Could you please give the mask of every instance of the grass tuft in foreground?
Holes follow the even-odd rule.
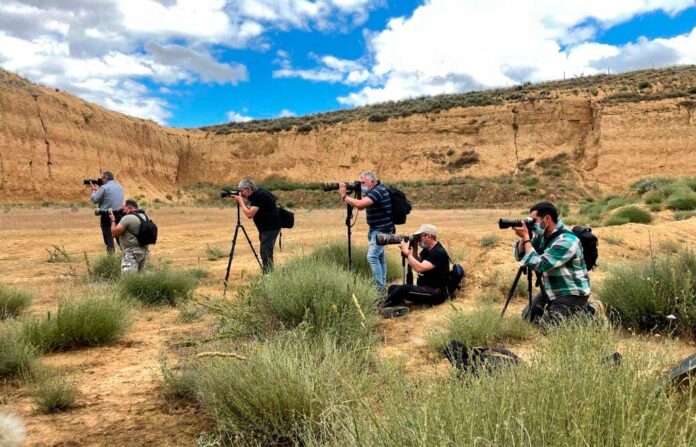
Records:
[[[176,305],[178,301],[189,299],[198,283],[197,279],[186,271],[180,271],[172,270],[166,267],[162,267],[140,273],[135,273],[123,276],[119,282],[121,293],[124,297],[131,298],[148,305]]]
[[[21,335],[21,331],[18,324],[4,323],[0,323],[0,379],[7,378],[19,378],[30,372],[36,363],[37,359],[37,354],[36,349],[25,341]]]
[[[33,385],[31,393],[34,401],[42,413],[55,413],[67,410],[73,406],[76,393],[74,382],[63,375],[50,370],[45,370],[38,374]]]
[[[347,243],[337,242],[333,242],[314,249],[308,257],[322,263],[330,263],[336,266],[344,268],[348,268],[348,250]],[[352,246],[352,270],[365,277],[372,279],[372,272],[367,260],[367,245],[361,245],[359,246]],[[385,255],[387,263],[387,281],[392,281],[401,277],[402,273],[402,267],[398,258],[389,254],[389,246],[387,246]],[[394,248],[396,254],[399,248]]]
[[[121,275],[121,261],[120,257],[114,254],[104,255],[98,257],[91,266],[85,254],[85,259],[87,264],[88,276],[89,280],[94,281],[103,281],[110,282],[117,281]]]
[[[5,285],[0,282],[0,320],[19,316],[30,304],[34,295],[26,290]]]

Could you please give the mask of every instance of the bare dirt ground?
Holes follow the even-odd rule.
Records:
[[[59,415],[43,415],[34,407],[26,387],[10,384],[0,385],[0,410],[4,406],[20,414],[27,424],[29,446],[126,446],[195,445],[195,439],[207,426],[196,408],[169,405],[158,388],[158,356],[171,345],[203,330],[213,321],[207,318],[191,324],[182,323],[175,308],[145,308],[134,312],[134,324],[124,339],[109,346],[50,355],[44,358],[47,363],[65,370],[77,382],[78,396],[75,408]],[[53,310],[61,298],[68,298],[77,290],[75,276],[85,273],[84,252],[93,257],[103,252],[97,219],[86,208],[73,211],[66,208],[6,208],[6,212],[0,212],[0,281],[33,289],[38,293],[28,313],[39,314]],[[483,283],[493,275],[509,275],[517,269],[510,255],[511,232],[497,230],[497,218],[519,215],[521,210],[416,210],[400,231],[407,232],[426,222],[437,225],[444,245],[455,260],[462,262],[468,274],[466,288],[452,304],[466,309],[474,306]],[[234,209],[192,208],[161,208],[150,212],[160,227],[160,240],[153,250],[153,257],[171,261],[173,268],[200,267],[210,271],[212,279],[197,290],[199,296],[220,296],[227,258],[209,262],[204,252],[209,245],[229,250],[235,219]],[[610,264],[648,256],[668,243],[693,246],[696,241],[696,218],[680,222],[665,222],[650,226],[636,225],[595,229],[600,238],[600,268],[591,275],[596,285]],[[428,350],[427,335],[440,326],[453,307],[444,305],[436,308],[416,308],[405,318],[383,321],[379,329],[384,333],[383,356],[403,362],[409,373],[426,374],[446,368],[446,362]],[[282,253],[276,249],[277,263],[330,241],[346,239],[343,210],[317,210],[296,212],[296,229],[284,232]],[[233,299],[236,286],[258,271],[248,246],[241,238],[233,264],[229,299]],[[664,341],[660,338],[646,337],[638,342],[648,349],[664,349],[677,360],[696,351],[691,340]],[[74,258],[72,263],[48,264],[46,249],[55,244],[63,247]],[[353,231],[354,243],[364,245],[367,231],[362,212]],[[481,237],[493,234],[501,237],[492,248],[483,249],[478,244]],[[254,243],[258,247],[256,227],[245,219],[244,223]],[[529,343],[512,348],[523,356],[534,347]],[[509,312],[517,312],[524,303],[515,301]],[[398,253],[396,247],[388,247],[393,256]]]

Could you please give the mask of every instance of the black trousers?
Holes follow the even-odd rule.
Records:
[[[260,244],[260,255],[262,263],[262,269],[264,273],[266,273],[273,269],[273,258],[274,246],[280,230],[270,230],[268,231],[259,232]]]
[[[551,301],[545,296],[538,292],[532,299],[532,309],[530,313],[527,305],[523,311],[522,317],[529,321],[543,325],[557,324],[564,319],[577,315],[587,315],[589,296],[561,296]]]
[[[388,287],[388,292],[383,304],[384,307],[390,307],[403,305],[407,301],[417,304],[430,305],[437,305],[443,303],[447,297],[446,291],[429,287],[406,284],[404,285],[392,285]]]
[[[113,254],[115,251],[114,239],[111,233],[111,221],[109,215],[101,215],[100,218],[100,225],[103,237],[106,248],[108,254]]]

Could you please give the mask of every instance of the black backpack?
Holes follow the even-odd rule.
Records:
[[[294,227],[294,213],[288,210],[280,205],[278,205],[278,212],[281,224],[281,228],[285,228],[290,229]]]
[[[549,246],[556,237],[562,233],[571,233],[578,237],[582,247],[584,260],[588,271],[592,270],[597,265],[598,253],[598,239],[592,232],[591,227],[578,226],[574,226],[570,232],[569,230],[555,232],[546,242],[544,249]]]
[[[460,342],[453,340],[448,343],[444,349],[444,354],[451,364],[460,371],[471,373],[478,376],[482,373],[491,373],[501,368],[518,365],[522,363],[521,359],[517,355],[506,349],[502,348],[475,347],[469,348]]]
[[[412,205],[403,192],[394,186],[385,186],[385,187],[389,193],[391,202],[392,218],[394,225],[406,224],[407,215],[412,211]]]
[[[156,244],[158,233],[158,227],[144,212],[140,211],[133,214],[140,220],[140,227],[138,233],[136,234],[132,232],[138,241],[139,244],[144,246],[148,245],[152,245]],[[141,214],[146,217],[141,217]]]
[[[460,290],[462,286],[462,282],[465,277],[465,272],[463,268],[460,264],[452,262],[452,268],[449,273],[447,285],[447,292],[450,297],[454,297],[457,290]]]

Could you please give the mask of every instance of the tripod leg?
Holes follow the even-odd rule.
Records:
[[[402,260],[403,279],[403,284],[407,284],[407,274],[406,263],[406,259],[403,255],[401,256]]]
[[[352,243],[351,238],[352,232],[351,223],[353,207],[350,205],[346,205],[346,218],[345,222],[347,229],[347,237],[348,245],[347,249],[348,257],[348,270],[352,270]]]
[[[260,267],[263,268],[262,264],[259,257],[247,232],[245,228],[241,225],[239,226],[242,230],[250,247],[255,258]]]
[[[235,227],[235,231],[233,236],[231,248],[228,260],[227,268],[225,277],[224,282],[223,297],[225,297],[229,278],[235,249],[238,235],[239,226]]]
[[[528,269],[524,268],[526,267],[521,266],[518,270],[512,285],[508,292],[504,306],[501,313],[500,318],[502,319],[510,302],[519,281],[523,272]],[[531,288],[531,281],[530,286]]]

